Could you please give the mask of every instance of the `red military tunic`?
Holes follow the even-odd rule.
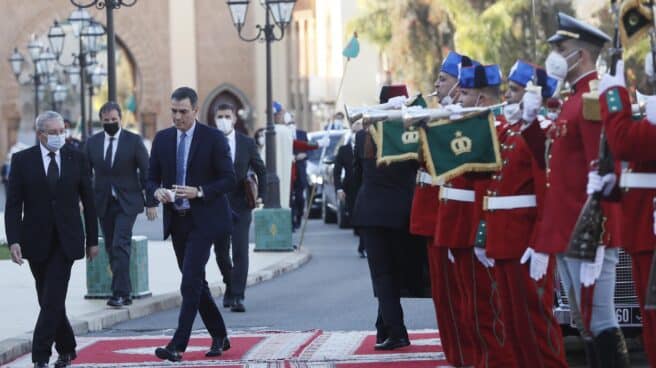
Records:
[[[652,258],[656,247],[656,238],[653,227],[653,201],[656,196],[656,125],[652,125],[645,119],[633,122],[631,114],[631,104],[628,92],[625,88],[611,88],[600,96],[600,104],[610,149],[617,160],[629,161],[629,166],[620,178],[620,186],[623,187],[621,202],[623,214],[621,223],[623,246],[632,256],[634,283],[640,302],[643,327],[644,346],[651,366],[656,366],[656,311],[645,311],[644,304]],[[653,174],[654,178],[646,177],[647,184],[652,183],[652,188],[639,188],[629,182],[630,176],[635,174]]]
[[[414,193],[410,219],[410,233],[416,235],[427,237],[431,243],[434,234],[439,204],[439,186],[430,185],[429,183],[424,183],[419,181],[420,177],[427,178],[431,175],[420,169],[418,173],[418,180]]]
[[[505,199],[519,199],[515,196],[528,196],[533,195],[537,198],[534,206],[508,209],[487,209],[484,213],[484,218],[487,225],[486,254],[495,260],[494,273],[499,288],[500,298],[510,342],[520,367],[536,366],[547,367],[567,367],[564,354],[564,346],[559,325],[551,312],[554,295],[554,284],[555,260],[551,260],[547,274],[538,283],[530,278],[528,265],[523,265],[518,261],[528,246],[534,246],[541,217],[545,180],[544,168],[534,159],[529,147],[520,133],[520,122],[500,130],[499,135],[503,165],[500,171],[493,175],[486,192],[488,198]],[[529,129],[541,129],[535,121]],[[484,201],[486,206],[494,207],[493,201]]]
[[[583,117],[583,94],[589,92],[589,82],[597,77],[597,72],[590,72],[573,85],[573,94],[564,102],[560,115],[550,128],[547,135],[552,145],[546,161],[546,187],[543,219],[536,239],[535,250],[544,253],[562,253],[566,251],[570,238],[579,214],[586,200],[587,173],[591,170],[590,164],[598,158],[600,136],[602,123],[588,120]],[[619,208],[616,204],[602,203],[604,214],[611,224]],[[606,242],[607,245],[619,245],[619,234],[611,232],[610,237]],[[531,145],[535,143],[528,140]]]

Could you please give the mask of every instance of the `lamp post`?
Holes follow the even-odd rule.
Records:
[[[70,0],[72,4],[79,8],[88,8],[94,6],[98,9],[106,9],[107,40],[107,59],[108,81],[108,99],[111,101],[116,101],[117,97],[116,88],[116,76],[115,53],[115,37],[113,15],[113,11],[120,8],[121,6],[130,7],[134,6],[138,0]]]
[[[77,39],[78,43],[78,50],[72,54],[73,60],[70,64],[65,64],[61,59],[66,33],[61,25],[56,20],[48,33],[49,42],[55,53],[57,62],[61,65],[67,68],[67,73],[72,84],[76,86],[79,81],[80,87],[80,119],[82,138],[84,140],[88,137],[89,127],[86,122],[85,99],[85,85],[87,82],[87,68],[95,59],[95,55],[100,49],[100,39],[105,33],[103,27],[93,19],[85,9],[78,8],[72,12],[68,19],[68,23],[70,24],[74,35]]]
[[[92,124],[93,120],[93,116],[91,116],[93,109],[93,97],[95,93],[95,89],[101,87],[107,77],[107,73],[97,62],[94,68],[88,73],[89,79],[88,83],[89,85],[88,89],[89,101],[89,129],[91,129]]]
[[[280,200],[279,179],[276,173],[276,160],[275,131],[272,110],[271,42],[283,40],[285,29],[291,19],[296,0],[260,0],[260,4],[265,8],[265,21],[264,26],[259,24],[255,26],[257,33],[254,37],[248,38],[242,35],[243,28],[250,0],[228,0],[227,3],[235,26],[241,39],[248,42],[262,40],[266,42],[266,101],[267,106],[266,115],[267,119],[266,126],[266,155],[267,177],[267,193],[264,208],[281,208]],[[280,35],[276,36],[275,31],[278,27]],[[273,16],[273,25],[270,21]]]

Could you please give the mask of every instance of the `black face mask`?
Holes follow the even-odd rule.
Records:
[[[111,136],[114,136],[118,131],[119,130],[119,126],[118,122],[114,122],[116,123],[103,123],[103,128],[106,133]]]

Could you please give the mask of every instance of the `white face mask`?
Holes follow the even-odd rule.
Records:
[[[219,118],[215,120],[217,128],[218,129],[226,135],[228,135],[232,132],[233,128],[232,122],[231,119]]]
[[[263,146],[264,146],[265,142],[265,137],[263,136],[259,136],[257,139],[257,141],[258,145]]]
[[[548,119],[552,121],[555,121],[558,117],[559,113],[557,112],[547,112],[546,117]]]
[[[519,103],[512,103],[514,104],[509,104],[505,105],[503,109],[503,113],[506,119],[509,123],[513,124],[520,120],[522,116],[522,111]]]
[[[457,83],[455,83],[449,90],[447,93],[447,95],[440,100],[440,104],[443,106],[445,106],[450,105],[454,103],[454,100],[452,96],[451,95],[453,91],[457,86]]]
[[[343,120],[338,119],[334,121],[333,125],[334,129],[343,129]]]
[[[54,135],[48,134],[47,137],[46,147],[50,150],[52,151],[56,151],[62,148],[66,142],[65,143],[66,135],[64,134],[56,134]]]
[[[291,123],[293,120],[292,115],[288,112],[287,112],[284,114],[283,121],[286,125],[287,124]]]
[[[567,77],[567,73],[574,69],[579,63],[580,59],[576,61],[573,65],[569,66],[567,60],[572,56],[581,51],[577,49],[573,51],[568,55],[564,56],[554,50],[552,50],[545,61],[545,67],[548,75],[560,81],[564,81]]]
[[[65,129],[65,133],[64,133],[66,137],[66,138],[70,138],[72,135],[72,133],[70,129]]]

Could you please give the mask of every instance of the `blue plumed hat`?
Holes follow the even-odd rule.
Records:
[[[544,69],[538,66],[533,65],[522,60],[518,60],[513,66],[509,74],[508,79],[524,87],[535,78],[536,80],[536,84],[542,87],[542,96],[545,98],[549,98],[555,93],[558,83],[556,79],[549,77]]]
[[[468,67],[463,67],[460,69],[459,80],[459,86],[462,88],[476,89],[491,86],[499,86],[502,81],[502,77],[499,65],[496,64],[492,65],[476,65]]]
[[[463,56],[453,51],[450,51],[444,60],[441,67],[441,71],[450,75],[458,79],[459,66],[461,62]]]

